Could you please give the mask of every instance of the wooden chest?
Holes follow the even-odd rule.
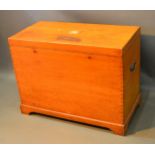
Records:
[[[8,38],[9,42],[13,64],[19,89],[21,100],[21,111],[28,114],[32,112],[40,113],[85,123],[108,128],[117,134],[124,135],[132,115],[139,102],[140,96],[140,28],[137,26],[123,26],[96,24],[66,23],[62,22],[39,22]]]

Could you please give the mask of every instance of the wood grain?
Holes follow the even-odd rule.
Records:
[[[140,73],[140,47],[140,29],[136,26],[120,26],[106,25],[53,22],[40,22],[31,26],[9,38],[9,41],[13,63],[21,99],[21,109],[23,113],[27,113],[36,112],[85,123],[109,128],[117,134],[124,135],[131,117],[139,101],[140,91],[139,75]],[[136,62],[136,68],[132,73],[130,70],[130,65],[134,62]]]
[[[10,37],[9,38],[10,45],[25,46],[27,46],[39,48],[56,48],[64,50],[64,49],[69,50],[69,49],[81,51],[93,51],[101,53],[108,55],[120,56],[122,52],[118,49],[123,49],[130,40],[139,29],[139,27],[137,26],[125,26],[115,25],[93,24],[86,24],[76,23],[54,22],[42,22],[44,21],[33,24],[33,25]],[[59,39],[62,38],[64,39]]]
[[[128,117],[131,110],[134,105],[136,99],[138,95],[139,93],[140,95],[140,31],[137,31],[136,35],[135,36],[126,49],[124,49],[123,61],[124,67],[123,71],[124,91],[124,121],[125,123],[127,119],[128,121]],[[130,65],[132,64],[135,63],[135,69],[132,71],[130,71]]]

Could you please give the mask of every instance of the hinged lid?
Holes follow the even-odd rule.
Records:
[[[122,54],[122,49],[128,44],[131,39],[136,33],[140,28],[137,26],[122,26],[114,25],[92,24],[73,23],[57,22],[46,22],[42,21],[32,25],[11,37],[10,36],[9,41],[10,45],[15,46],[25,46],[37,48],[52,48],[69,50],[80,51],[86,51],[116,56],[121,56]]]

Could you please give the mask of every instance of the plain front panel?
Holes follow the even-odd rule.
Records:
[[[13,61],[20,93],[22,104],[35,106],[42,108],[61,112],[69,114],[91,118],[116,123],[123,123],[123,86],[122,63],[122,58],[102,55],[71,52],[65,51],[54,50],[44,49],[35,49],[23,47],[11,47],[12,57]]]

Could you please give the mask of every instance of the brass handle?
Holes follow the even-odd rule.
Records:
[[[131,64],[130,67],[130,72],[134,72],[136,67],[136,62],[135,62]]]

